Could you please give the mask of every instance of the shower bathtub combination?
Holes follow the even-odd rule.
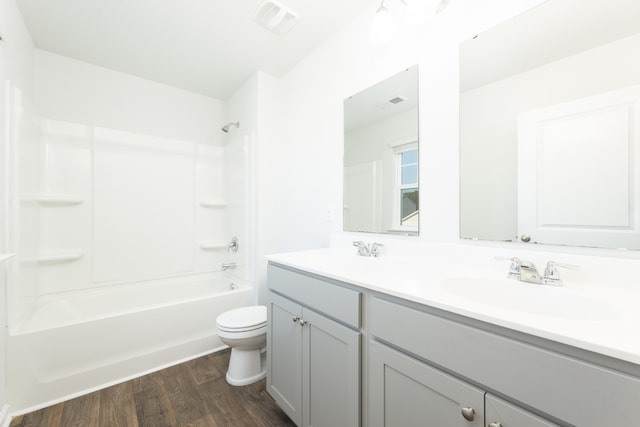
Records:
[[[18,89],[10,88],[8,104],[8,164],[10,215],[9,251],[17,254],[7,263],[7,289],[8,315],[6,399],[12,414],[25,413],[159,369],[225,348],[216,333],[216,317],[227,310],[255,304],[252,284],[251,199],[250,159],[253,134],[241,133],[238,122],[230,122],[213,141],[161,135],[158,130],[139,132],[42,117]]]
[[[52,299],[38,304],[33,312],[8,338],[8,364],[11,368],[9,376],[16,375],[20,381],[8,381],[13,410],[23,412],[72,397],[186,360],[225,348],[216,334],[215,318],[226,310],[251,304],[253,300],[252,290],[247,284],[232,280],[221,272],[197,279],[173,279],[169,281],[91,291],[61,299]]]

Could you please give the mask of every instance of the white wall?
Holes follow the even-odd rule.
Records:
[[[0,211],[0,253],[15,251],[13,244],[9,239],[11,232],[8,227],[8,216],[10,207],[8,203],[8,186],[9,156],[6,123],[7,119],[6,100],[8,95],[6,82],[9,81],[13,87],[19,88],[27,99],[33,99],[33,71],[34,51],[33,44],[25,26],[21,15],[14,0],[0,0],[0,34],[4,40],[0,42],[0,101],[0,157]],[[5,275],[5,268],[11,272],[15,269],[15,258],[0,265],[0,325],[2,329],[0,333],[0,425],[6,421],[7,412],[5,392],[6,376],[6,341],[7,297],[6,289],[7,283],[7,275]]]
[[[342,175],[343,133],[342,103],[345,98],[414,64],[419,64],[420,109],[419,107],[421,184],[420,240],[458,241],[458,48],[459,42],[539,2],[530,0],[510,1],[506,0],[452,1],[449,7],[427,26],[419,30],[408,31],[396,42],[384,47],[373,46],[369,39],[369,25],[378,3],[372,2],[370,11],[357,19],[298,64],[282,78],[282,138],[271,147],[274,153],[270,168],[281,177],[280,184],[270,189],[269,196],[281,206],[281,223],[278,249],[291,250],[328,246],[330,233],[342,231]]]

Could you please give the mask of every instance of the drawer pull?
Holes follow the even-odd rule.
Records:
[[[304,320],[305,319],[300,319],[299,322],[300,326],[306,326],[304,325],[308,324],[308,321]]]
[[[488,427],[503,427],[503,425],[499,422],[492,422],[488,424]]]
[[[296,316],[295,315],[292,319],[294,323],[296,323],[300,321],[300,317]]]
[[[461,410],[462,415],[466,421],[474,421],[475,411],[473,408],[469,407],[463,407]]]

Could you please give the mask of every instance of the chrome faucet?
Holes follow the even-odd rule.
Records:
[[[510,269],[508,274],[508,278],[525,282],[540,284],[546,284],[554,286],[564,286],[558,270],[559,267],[574,269],[579,267],[575,265],[558,263],[554,261],[549,261],[546,266],[543,277],[541,276],[533,262],[520,260],[519,258],[515,257],[511,258],[505,257],[494,257],[498,260],[506,260],[511,261]]]
[[[524,261],[516,257],[509,258],[507,257],[494,257],[498,260],[506,260],[511,261],[510,269],[507,277],[510,279],[518,280],[520,281],[539,284],[543,283],[542,279],[534,263],[529,261]]]
[[[371,244],[370,253],[371,256],[375,257],[379,257],[380,255],[380,247],[384,246],[383,244],[376,242],[375,242]]]
[[[558,268],[576,269],[579,268],[577,265],[567,264],[558,263],[554,261],[549,261],[546,266],[544,273],[544,283],[554,286],[563,286],[563,282],[560,276]]]
[[[368,245],[363,241],[354,241],[352,245],[358,248],[358,255],[363,256],[369,257],[370,255],[370,250]]]
[[[375,242],[369,245],[363,241],[353,241],[353,246],[358,247],[358,255],[368,257],[379,257],[381,253],[379,248],[385,245]]]
[[[225,271],[229,269],[234,269],[236,268],[236,264],[235,262],[232,262],[228,263],[223,263],[221,267],[222,271]]]

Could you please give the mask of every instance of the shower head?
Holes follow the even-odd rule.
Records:
[[[226,133],[230,132],[229,131],[230,126],[234,126],[237,128],[239,128],[239,122],[231,122],[222,127],[222,131]]]

